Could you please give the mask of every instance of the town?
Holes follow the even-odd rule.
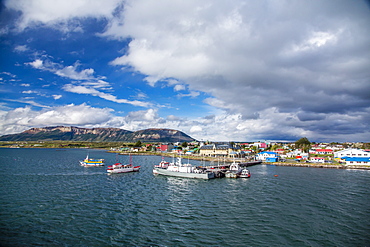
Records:
[[[295,142],[270,142],[266,141],[250,142],[214,142],[194,141],[190,142],[158,143],[150,143],[138,141],[136,143],[120,142],[97,142],[75,141],[42,141],[0,142],[0,147],[11,148],[86,148],[105,149],[111,152],[122,154],[151,155],[171,156],[178,155],[191,159],[225,162],[237,162],[242,163],[254,161],[260,161],[266,164],[315,167],[338,168],[349,169],[347,168],[370,169],[370,143],[355,143],[351,142],[341,143],[312,143],[306,138],[302,138]]]
[[[229,142],[225,143],[209,142],[195,142],[148,144],[144,144],[139,141],[132,146],[128,146],[117,148],[111,148],[111,151],[126,153],[154,153],[168,156],[176,154],[186,155],[193,159],[220,160],[226,162],[237,161],[241,163],[252,161],[261,161],[265,163],[283,165],[308,166],[312,166],[340,168],[370,168],[370,150],[369,143],[310,143],[306,138],[302,138],[295,142],[249,142],[241,143]]]

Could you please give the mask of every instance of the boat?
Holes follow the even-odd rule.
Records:
[[[124,173],[133,172],[137,172],[140,170],[140,166],[133,166],[132,163],[132,157],[130,154],[130,163],[125,165],[121,163],[116,163],[110,166],[108,166],[107,171],[107,172],[111,174]]]
[[[104,161],[105,163],[104,159],[90,159],[87,154],[87,156],[83,161],[79,161],[81,166],[87,167],[98,166],[104,166]]]
[[[155,168],[168,168],[168,167],[170,163],[170,162],[165,161],[164,158],[163,156],[161,162],[157,165],[155,165]]]
[[[230,178],[236,178],[240,177],[241,174],[243,169],[241,168],[240,168],[239,164],[238,164],[234,162],[230,165],[230,166],[229,170],[225,173],[225,177]]]
[[[176,162],[172,162],[167,165],[164,167],[159,167],[160,163],[153,168],[153,174],[158,175],[170,176],[179,177],[190,178],[207,179],[211,179],[215,178],[215,173],[213,172],[206,171],[206,169],[198,167],[193,166],[190,164],[183,164],[181,160],[181,157],[178,157]]]
[[[108,167],[107,170],[108,173],[116,174],[114,173],[121,173],[136,172],[140,170],[140,166],[133,166],[132,164],[128,164],[124,165],[120,163],[116,163]]]
[[[241,172],[239,176],[241,178],[250,178],[251,175],[249,170],[245,168],[241,171]]]

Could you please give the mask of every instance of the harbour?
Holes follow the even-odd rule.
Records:
[[[206,180],[152,175],[153,166],[161,161],[161,156],[132,156],[132,164],[141,166],[140,172],[107,175],[106,167],[82,167],[78,161],[86,156],[86,150],[70,149],[60,153],[55,149],[0,149],[1,218],[0,223],[1,230],[0,241],[4,246],[28,246],[32,245],[53,246],[251,246],[367,246],[370,240],[368,233],[370,229],[368,218],[370,212],[368,206],[370,175],[369,171],[363,170],[328,169],[315,169],[307,167],[291,167],[260,164],[248,167],[252,175],[249,179],[216,179]],[[100,150],[90,150],[90,156],[104,159],[107,165],[115,164],[116,155]],[[120,156],[118,161],[124,164],[129,163],[129,156]],[[204,162],[193,160],[192,165],[201,166]]]

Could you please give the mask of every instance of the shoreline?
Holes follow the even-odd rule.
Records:
[[[288,163],[277,162],[269,164],[263,163],[267,165],[285,166],[300,167],[319,168],[339,169],[353,169],[370,170],[370,166],[368,165],[348,165],[334,164],[330,164],[310,163]]]
[[[353,165],[331,164],[309,163],[303,163],[281,162],[272,162],[270,163],[266,163],[252,164],[255,165],[269,165],[282,166],[301,167],[316,168],[339,169],[347,169],[366,170],[370,170],[370,165]],[[218,161],[226,163],[233,163],[234,159],[227,158],[221,160],[214,157],[193,156],[187,155],[182,155],[182,159],[197,160],[213,162],[218,162]],[[120,155],[148,155],[168,157],[178,157],[178,154],[164,153],[157,153],[153,152],[145,153],[131,153],[112,151],[106,151],[112,153],[117,153]],[[236,163],[237,162],[240,163],[257,162],[252,160],[239,159],[235,159]]]
[[[252,164],[255,165],[269,165],[282,166],[301,167],[316,168],[339,169],[344,169],[351,170],[349,169],[360,170],[370,170],[370,165],[353,165],[331,164],[310,163],[276,162],[272,162],[270,163],[266,163]],[[245,163],[252,162],[250,163],[256,162],[253,160],[249,160],[238,158],[235,159],[231,158],[225,158],[219,159],[214,157],[198,156],[186,155],[182,155],[182,158],[185,159],[203,161],[215,162],[232,163],[234,160],[239,163]],[[109,153],[116,153],[120,155],[141,155],[171,157],[177,157],[180,155],[171,153],[143,152],[128,152],[112,151],[105,148],[86,148],[91,149],[104,150]],[[44,148],[65,149],[69,149],[65,147],[21,147],[24,148]],[[14,148],[12,147],[0,147],[3,148]]]

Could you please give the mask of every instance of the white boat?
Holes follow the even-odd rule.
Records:
[[[166,167],[158,167],[158,165],[156,165],[153,169],[153,174],[158,174],[160,175],[171,176],[188,178],[209,179],[215,178],[215,174],[213,172],[209,172],[204,169],[199,168],[195,167],[190,164],[182,164],[181,159],[181,157],[178,157],[176,162],[169,163]]]
[[[168,167],[170,163],[170,162],[165,161],[164,158],[165,157],[162,157],[162,161],[157,165],[155,165],[155,168],[166,168],[164,169],[168,168]]]
[[[225,173],[225,177],[230,178],[236,178],[240,177],[240,176],[242,172],[242,168],[237,163],[233,162],[230,166],[229,170]]]
[[[87,156],[83,161],[79,161],[81,166],[87,167],[98,166],[104,166],[104,159],[89,159],[88,154]]]
[[[108,167],[107,172],[110,173],[121,173],[136,172],[140,170],[140,166],[133,166],[132,164],[128,164],[124,165],[120,163],[116,163]]]
[[[241,172],[239,176],[241,178],[250,178],[251,175],[249,170],[245,168],[241,171]]]

